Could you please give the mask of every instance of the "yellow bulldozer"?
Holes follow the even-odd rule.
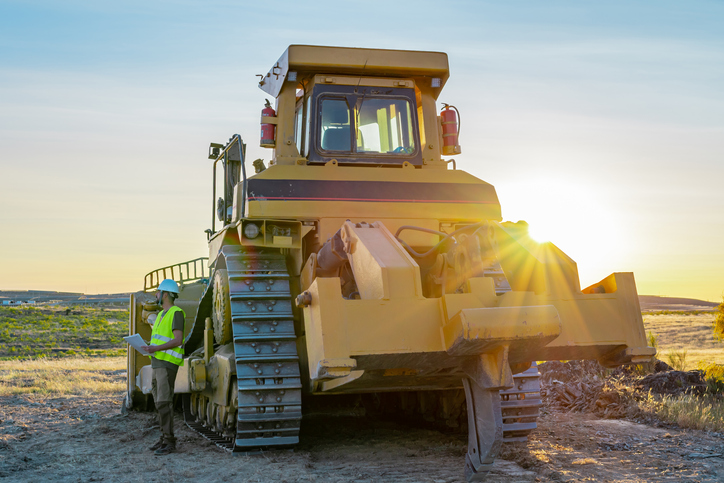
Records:
[[[446,104],[440,112],[436,102],[450,74],[446,53],[291,45],[259,82],[260,89],[276,101],[261,112],[261,146],[274,149],[267,167],[260,159],[253,163],[256,173],[246,176],[246,145],[239,135],[209,147],[209,158],[213,160],[212,219],[207,235],[210,256],[158,269],[145,276],[144,290],[131,296],[130,333],[149,339],[156,306],[152,295],[162,279],[172,278],[181,285],[178,305],[186,311],[185,358],[176,382],[188,425],[229,451],[245,452],[292,447],[298,442],[305,403],[330,395],[374,395],[379,406],[396,405],[454,422],[465,415],[470,440],[464,470],[469,482],[483,479],[505,439],[523,438],[534,427],[540,401],[535,361],[596,359],[607,367],[651,361],[656,351],[647,346],[634,279],[632,273],[617,273],[581,290],[576,263],[551,243],[538,243],[529,236],[526,222],[503,222],[495,187],[459,169],[451,157],[460,153],[458,113]],[[127,408],[143,408],[149,403],[151,374],[149,358],[129,349]]]

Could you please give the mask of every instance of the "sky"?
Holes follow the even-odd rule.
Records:
[[[553,242],[577,262],[583,287],[616,272],[634,271],[639,294],[693,297],[720,302],[724,285],[724,1],[585,1],[309,2],[127,1],[105,2],[0,1],[0,288],[108,293],[140,290],[146,273],[156,268],[208,255],[204,230],[211,226],[211,161],[207,160],[208,145],[239,133],[248,145],[247,159],[270,158],[271,151],[258,147],[259,117],[267,95],[257,88],[256,74],[266,73],[290,43],[440,51],[448,53],[451,75],[439,100],[460,109],[462,154],[456,158],[458,167],[496,186],[505,220],[527,220],[536,239]]]

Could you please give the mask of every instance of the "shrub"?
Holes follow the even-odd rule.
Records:
[[[713,323],[713,329],[715,338],[719,340],[724,340],[724,297],[723,295],[722,302],[718,307],[715,319]]]
[[[698,369],[704,372],[704,376],[707,383],[707,391],[712,394],[716,394],[724,392],[724,365],[722,365],[711,363],[704,363],[703,361],[698,364]]]

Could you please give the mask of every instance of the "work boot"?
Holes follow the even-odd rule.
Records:
[[[160,438],[155,444],[150,447],[149,448],[150,451],[155,451],[159,449],[165,445],[164,439],[165,438],[161,437]]]
[[[155,455],[167,455],[171,453],[176,451],[176,447],[175,443],[166,443],[154,452]]]

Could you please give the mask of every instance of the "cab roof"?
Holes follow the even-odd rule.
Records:
[[[437,98],[449,76],[448,58],[446,53],[438,52],[358,48],[300,45],[290,45],[271,69],[259,82],[259,88],[276,98],[290,72],[322,74],[345,74],[349,75],[414,78],[418,82],[432,82],[433,78],[440,79],[439,86],[432,87],[433,95]]]

